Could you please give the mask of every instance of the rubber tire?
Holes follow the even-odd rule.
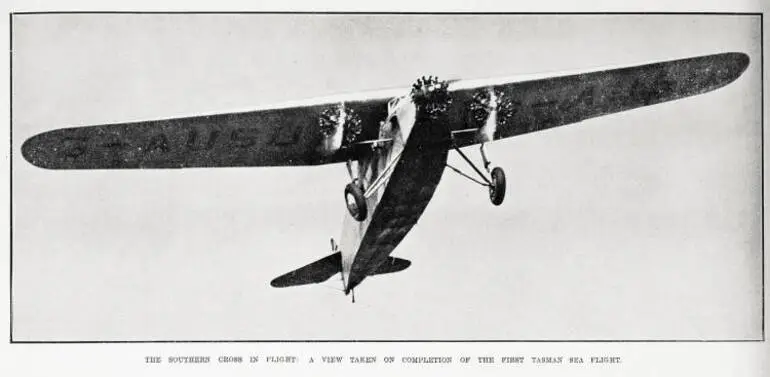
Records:
[[[362,188],[357,183],[348,183],[345,188],[345,201],[348,211],[355,220],[360,222],[367,218],[367,207]],[[354,209],[349,201],[349,197],[351,197],[355,206]]]
[[[498,206],[502,203],[505,197],[506,187],[506,178],[503,169],[499,167],[496,167],[492,170],[491,175],[492,187],[489,188],[489,193],[490,199],[493,205]]]

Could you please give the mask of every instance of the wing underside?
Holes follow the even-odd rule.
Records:
[[[367,151],[366,140],[378,140],[380,124],[388,115],[388,101],[398,93],[407,94],[409,90],[365,93],[344,99],[310,101],[305,104],[241,112],[150,121],[57,129],[34,136],[22,145],[22,155],[35,166],[53,169],[116,169],[315,165],[357,159]],[[629,67],[542,78],[473,80],[454,81],[449,86],[452,101],[445,118],[452,131],[482,129],[489,124],[490,114],[494,113],[494,128],[485,139],[478,132],[457,132],[453,141],[457,147],[510,137],[578,122],[591,118],[700,94],[725,86],[739,77],[749,64],[748,55],[741,53],[718,54]]]
[[[22,155],[35,166],[52,169],[117,169],[270,166],[314,165],[343,161],[352,150],[344,148],[326,149],[321,120],[338,109],[340,102],[327,102],[304,106],[139,122],[58,129],[33,136],[22,145]],[[386,100],[351,101],[346,103],[349,112],[355,111],[360,122],[365,124],[374,123],[385,116]],[[362,130],[360,137],[370,137]]]
[[[484,82],[480,80],[456,83],[467,88],[452,91],[453,102],[448,118],[465,121],[461,124],[455,124],[453,130],[483,127],[492,106],[479,110],[478,102],[489,97],[489,92],[497,95],[495,140],[529,133],[578,122],[583,120],[705,93],[722,87],[737,79],[747,68],[749,61],[748,55],[741,53],[725,53],[692,58],[614,69],[508,83]],[[480,142],[478,135],[471,133],[460,133],[458,145],[464,146]]]

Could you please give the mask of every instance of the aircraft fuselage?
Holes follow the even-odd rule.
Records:
[[[389,138],[393,140],[373,149],[372,153],[358,161],[358,177],[364,185],[364,190],[369,194],[366,200],[368,211],[367,218],[359,223],[346,211],[340,245],[342,260],[342,271],[346,294],[370,275],[384,262],[415,224],[429,203],[442,176],[447,158],[448,148],[434,148],[435,143],[447,142],[451,136],[448,124],[440,119],[432,119],[420,113],[412,101],[405,97],[394,105],[388,117],[381,127],[380,138]],[[383,171],[385,176],[377,182]]]

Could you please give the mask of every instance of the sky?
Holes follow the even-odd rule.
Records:
[[[14,340],[259,340],[490,339],[523,340],[757,339],[761,337],[761,159],[759,18],[739,16],[531,16],[168,15],[44,15],[13,18],[13,320]],[[321,285],[287,289],[270,288],[269,280],[329,254],[328,237],[338,237],[345,210],[342,193],[348,177],[343,164],[315,167],[110,171],[53,171],[36,168],[19,157],[21,142],[38,133],[63,127],[193,115],[348,92],[408,86],[420,75],[471,79],[642,63],[729,51],[747,52],[752,62],[739,80],[712,93],[488,144],[487,155],[507,172],[508,188],[504,205],[493,208],[485,190],[447,170],[424,215],[393,255],[413,261],[409,270],[367,279],[357,290],[354,305],[334,278]],[[451,154],[450,163],[461,165],[459,157]]]

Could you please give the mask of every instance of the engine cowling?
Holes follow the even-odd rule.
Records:
[[[448,90],[448,82],[440,80],[436,77],[432,76],[423,76],[417,80],[412,86],[410,96],[417,107],[419,115],[424,115],[431,119],[435,119],[441,116],[445,113],[452,102],[451,96]]]
[[[333,154],[342,148],[355,142],[358,138],[362,131],[361,118],[350,108],[346,107],[344,103],[340,103],[339,105],[325,109],[319,117],[319,130],[323,137],[321,151],[328,155]]]

